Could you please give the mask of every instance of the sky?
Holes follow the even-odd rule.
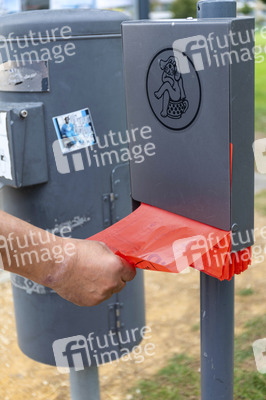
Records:
[[[82,5],[82,4],[98,8],[106,8],[124,6],[128,5],[132,5],[133,1],[134,0],[50,0],[50,8],[67,8],[67,6],[71,6],[77,4]]]
[[[76,5],[82,6],[82,5],[90,7],[101,8],[107,8],[125,6],[131,6],[135,0],[50,0],[50,7],[51,9],[72,7]],[[21,11],[21,5],[20,7],[21,1],[19,0],[0,0],[0,6],[5,9],[12,11]]]
[[[20,7],[21,1],[19,0],[1,0],[0,3],[2,6],[2,8],[7,9],[11,11],[20,11],[21,9],[21,5]]]

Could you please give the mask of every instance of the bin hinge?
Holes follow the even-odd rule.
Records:
[[[106,228],[110,226],[114,223],[115,203],[116,197],[114,193],[106,193],[108,194],[103,194],[102,198],[103,204],[103,222],[104,228]]]
[[[112,332],[116,332],[120,330],[124,327],[124,325],[121,320],[121,310],[123,307],[123,303],[116,302],[108,305],[109,313],[109,330]]]

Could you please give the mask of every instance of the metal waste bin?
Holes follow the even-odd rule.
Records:
[[[117,11],[81,10],[57,10],[39,11],[1,16],[0,39],[0,97],[1,141],[0,182],[5,185],[0,192],[0,205],[3,210],[30,223],[59,235],[84,239],[102,230],[124,217],[132,211],[128,165],[121,156],[123,148],[127,147],[125,107],[122,65],[121,22],[128,18]],[[82,358],[84,367],[102,364],[123,355],[123,349],[132,350],[142,339],[141,329],[145,324],[143,273],[138,271],[136,278],[121,292],[98,306],[87,308],[81,308],[61,298],[52,290],[17,275],[12,275],[12,281],[19,346],[26,355],[39,362],[52,365],[56,364],[52,346],[54,341],[64,338],[96,336],[89,358]],[[31,262],[37,254],[24,254],[24,261]],[[114,340],[109,336],[108,343],[103,350],[104,336],[111,333]],[[76,367],[72,357],[69,367]],[[107,351],[109,355],[103,358],[102,353]]]

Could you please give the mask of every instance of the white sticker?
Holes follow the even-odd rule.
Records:
[[[80,110],[70,113],[58,116],[53,118],[53,122],[56,130],[61,149],[64,154],[71,152],[90,146],[95,145],[97,141],[94,127],[90,112],[88,108]]]
[[[12,180],[11,165],[11,159],[10,155],[8,139],[7,130],[7,113],[5,112],[0,112],[0,177],[3,177],[7,179]]]
[[[24,61],[9,61],[5,63],[0,64],[0,91],[17,92],[44,92],[49,91],[49,82],[48,61]]]

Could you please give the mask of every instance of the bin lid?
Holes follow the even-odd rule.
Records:
[[[130,18],[121,12],[106,10],[82,9],[66,9],[62,10],[45,10],[31,11],[13,14],[5,14],[0,17],[0,34],[6,38],[0,37],[0,41],[6,40],[4,38],[13,39],[19,37],[30,36],[30,30],[35,38],[42,36],[47,37],[47,32],[52,36],[59,38],[63,36],[69,37],[72,36],[117,34],[121,33],[121,22]],[[72,29],[67,29],[68,26]],[[65,26],[66,28],[62,30]]]

